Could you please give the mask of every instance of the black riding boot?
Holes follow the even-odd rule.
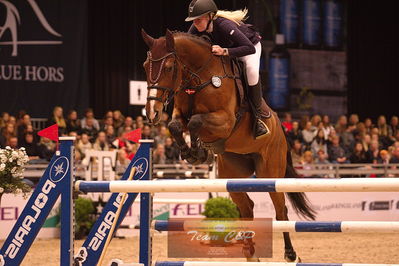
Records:
[[[269,133],[270,133],[269,129],[265,123],[261,119],[261,115],[262,93],[262,88],[260,80],[257,84],[253,86],[249,86],[249,97],[252,104],[252,108],[253,114],[255,118],[254,125],[254,135],[256,139],[258,139],[265,136]]]

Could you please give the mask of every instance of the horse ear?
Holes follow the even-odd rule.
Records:
[[[166,37],[166,45],[167,51],[172,52],[175,50],[175,46],[173,34],[169,29],[167,29],[165,37]]]
[[[142,37],[144,41],[150,49],[151,49],[153,45],[155,40],[151,36],[146,33],[144,29],[141,30]]]

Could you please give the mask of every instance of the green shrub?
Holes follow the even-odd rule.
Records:
[[[77,239],[81,238],[87,235],[88,235],[89,232],[95,221],[94,216],[94,211],[95,211],[93,203],[91,199],[79,197],[75,202],[75,235]]]
[[[202,214],[208,218],[239,218],[240,216],[239,212],[237,208],[237,207],[233,201],[227,198],[223,197],[215,197],[217,198],[212,198],[206,201],[205,206],[205,210]]]

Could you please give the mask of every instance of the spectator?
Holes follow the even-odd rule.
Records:
[[[67,133],[74,132],[80,132],[81,130],[80,120],[78,120],[77,110],[70,110],[68,113],[68,114],[66,122],[66,131]]]
[[[367,134],[366,128],[364,123],[363,122],[360,122],[356,125],[356,129],[353,130],[353,133],[352,131],[355,141],[361,141],[362,139],[362,135],[363,137],[366,133]]]
[[[297,121],[293,121],[292,124],[292,128],[290,132],[289,130],[287,137],[289,141],[292,147],[295,140],[300,140],[298,141],[303,142],[303,139],[302,132],[299,128],[299,123]]]
[[[321,150],[323,150],[326,154],[327,152],[327,142],[325,139],[324,133],[323,129],[319,129],[316,136],[312,142],[311,145],[311,150],[314,156],[316,156],[318,151]]]
[[[389,137],[392,142],[395,142],[396,140],[395,136],[396,136],[399,131],[399,121],[398,116],[392,116],[389,127]]]
[[[10,116],[8,112],[2,112],[0,119],[0,129],[2,129],[9,121]]]
[[[344,147],[346,151],[350,151],[354,149],[353,148],[355,144],[355,139],[353,133],[353,132],[356,128],[356,126],[354,125],[349,125],[344,132],[341,133],[342,146]]]
[[[93,149],[99,151],[108,151],[110,150],[110,146],[107,140],[107,139],[106,135],[104,131],[100,131],[98,134],[98,135],[94,144],[93,145]]]
[[[114,127],[115,130],[114,123],[114,121],[112,117],[106,117],[101,124],[103,125],[101,125],[101,129],[102,131],[106,131],[106,130],[109,126]]]
[[[324,134],[327,141],[329,137],[329,136],[333,130],[334,131],[335,131],[334,127],[331,125],[329,116],[328,115],[324,115],[322,118]]]
[[[313,115],[311,119],[312,127],[313,130],[317,130],[319,126],[320,122],[321,124],[321,119],[320,115]]]
[[[18,138],[14,136],[12,137],[10,137],[7,142],[7,146],[9,146],[13,149],[18,149],[19,147],[18,142]]]
[[[351,126],[356,126],[359,122],[359,116],[356,114],[351,114],[349,118],[349,121],[348,125]]]
[[[165,140],[165,144],[164,145],[165,149],[166,163],[169,164],[179,163],[180,154],[179,149],[176,144],[172,139],[171,137],[167,137]]]
[[[379,140],[381,143],[384,149],[387,149],[392,143],[392,142],[389,136],[389,126],[387,125],[385,116],[381,115],[378,119],[377,124],[379,136]]]
[[[334,136],[332,136],[331,143],[328,147],[328,157],[331,163],[347,163],[347,157],[345,149],[341,146],[340,141],[340,137],[336,135]]]
[[[11,123],[7,123],[5,127],[3,128],[2,133],[3,137],[4,137],[7,143],[11,137],[15,137],[17,136],[16,131],[15,125]]]
[[[312,142],[317,133],[317,129],[316,131],[313,127],[312,129],[312,123],[309,121],[308,121],[305,126],[305,127],[302,131],[303,141],[306,147],[306,149],[309,149]]]
[[[39,147],[39,157],[48,161],[50,161],[55,152],[56,146],[54,142],[49,139],[42,137],[40,138]]]
[[[28,114],[24,114],[21,119],[18,128],[17,126],[18,139],[19,143],[23,143],[25,138],[26,131],[28,126],[31,125],[31,120],[29,115]]]
[[[299,125],[300,129],[302,130],[306,127],[306,123],[310,121],[309,116],[307,115],[303,115],[300,120]]]
[[[376,164],[379,159],[379,152],[380,150],[378,140],[374,140],[376,139],[372,140],[371,139],[369,149],[367,152],[367,157],[368,163],[371,163]]]
[[[16,118],[14,116],[10,116],[8,122],[9,123],[14,125],[16,129]]]
[[[6,144],[6,139],[1,133],[0,135],[0,148],[5,148]]]
[[[165,123],[163,124],[168,125],[169,121],[169,116],[167,112],[162,112],[161,119],[161,123]]]
[[[303,155],[302,162],[301,160],[302,168],[305,170],[311,170],[313,169],[312,164],[313,166],[313,156],[312,152],[308,150],[309,151],[305,151]],[[304,175],[304,177],[310,177],[313,175]]]
[[[155,145],[160,144],[165,144],[165,141],[166,139],[169,135],[168,128],[167,130],[166,126],[163,125],[159,127],[159,131],[156,135],[154,139]]]
[[[166,162],[165,148],[163,144],[158,144],[156,147],[155,151],[154,149],[153,159],[153,163],[156,164],[165,164]]]
[[[347,128],[347,117],[345,115],[341,115],[339,118],[335,127],[335,132],[336,130],[337,135],[341,136],[341,134],[345,132]]]
[[[294,165],[296,164],[300,164],[302,160],[303,152],[303,146],[301,141],[297,139],[295,139],[293,143],[293,145],[291,151],[292,160]]]
[[[90,142],[92,142],[93,143],[97,136],[98,132],[98,131],[94,125],[95,121],[99,122],[93,118],[89,117],[90,118],[87,118],[84,125],[82,125],[81,134],[87,134],[89,137]]]
[[[330,163],[328,159],[327,160],[328,156],[324,149],[319,149],[321,150],[318,150],[316,155],[315,164],[328,164]]]
[[[363,145],[361,142],[356,142],[356,143],[353,150],[351,155],[349,158],[350,162],[353,163],[358,164],[367,163],[368,161],[367,155]]]
[[[136,126],[137,130],[139,128],[143,129],[144,125],[143,117],[141,116],[137,116],[136,119],[135,124],[136,122]]]
[[[120,110],[115,110],[113,113],[113,118],[114,122],[113,125],[116,130],[118,130],[124,123],[125,118],[122,114]]]
[[[87,120],[90,119],[92,120],[92,126],[90,127],[94,127],[98,132],[100,130],[100,126],[98,120],[97,121],[94,117],[94,113],[92,109],[90,108],[89,108],[85,110],[84,118],[81,119],[81,126],[82,128],[86,128],[87,126]]]
[[[17,127],[21,125],[23,120],[23,117],[28,113],[24,110],[21,110],[18,112],[16,124]]]
[[[293,126],[292,123],[292,117],[290,113],[286,112],[284,115],[283,121],[282,124],[284,128],[285,132],[287,132],[287,133],[291,131]]]
[[[127,154],[127,158],[131,160],[133,159],[138,149],[138,145],[139,146],[137,143],[133,143],[129,141],[128,142],[127,140],[125,149]]]
[[[113,126],[108,126],[105,132],[106,134],[107,139],[108,143],[112,144],[111,143],[116,139],[115,131]]]
[[[153,137],[151,133],[151,127],[147,124],[145,124],[142,131],[142,139],[152,139]]]
[[[66,134],[66,122],[63,115],[63,111],[62,107],[58,106],[55,106],[53,110],[52,115],[48,121],[46,126],[50,126],[54,124],[57,124],[59,129],[59,134],[62,135]]]
[[[382,164],[389,164],[390,160],[390,158],[389,154],[387,150],[381,150],[379,155],[380,155],[378,159],[377,158],[377,163]]]
[[[39,159],[40,151],[38,144],[35,140],[34,135],[30,133],[26,133],[28,134],[25,134],[24,142],[23,146],[26,150],[27,155],[28,155],[30,160],[35,159]]]
[[[88,135],[85,133],[84,132],[81,136],[81,137],[77,144],[77,148],[83,156],[82,155],[82,160],[85,157],[86,151],[93,148]]]
[[[399,164],[399,144],[396,148],[395,146],[394,149],[392,152],[392,156],[389,162],[389,163],[394,164]]]
[[[123,126],[119,127],[119,129],[117,131],[117,135],[120,136],[124,130],[125,127],[129,127],[133,129],[134,129],[135,125],[132,117],[128,116],[125,119]]]
[[[126,171],[131,161],[132,160],[129,160],[126,152],[125,149],[119,149],[118,151],[116,165],[116,173],[118,176],[122,176]]]
[[[370,118],[366,118],[364,122],[366,130],[367,133],[371,134],[371,131],[374,126],[371,119]]]

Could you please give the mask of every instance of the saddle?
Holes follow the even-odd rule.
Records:
[[[242,117],[245,112],[251,112],[251,104],[252,104],[249,100],[249,95],[248,97],[249,89],[248,82],[245,69],[244,63],[236,58],[230,58],[230,65],[232,72],[235,77],[241,77],[235,79],[236,87],[237,98],[238,98],[239,109],[236,115],[237,119]],[[266,103],[262,97],[262,103],[261,107],[262,111],[260,115],[263,118],[270,118],[271,114],[271,109]]]

